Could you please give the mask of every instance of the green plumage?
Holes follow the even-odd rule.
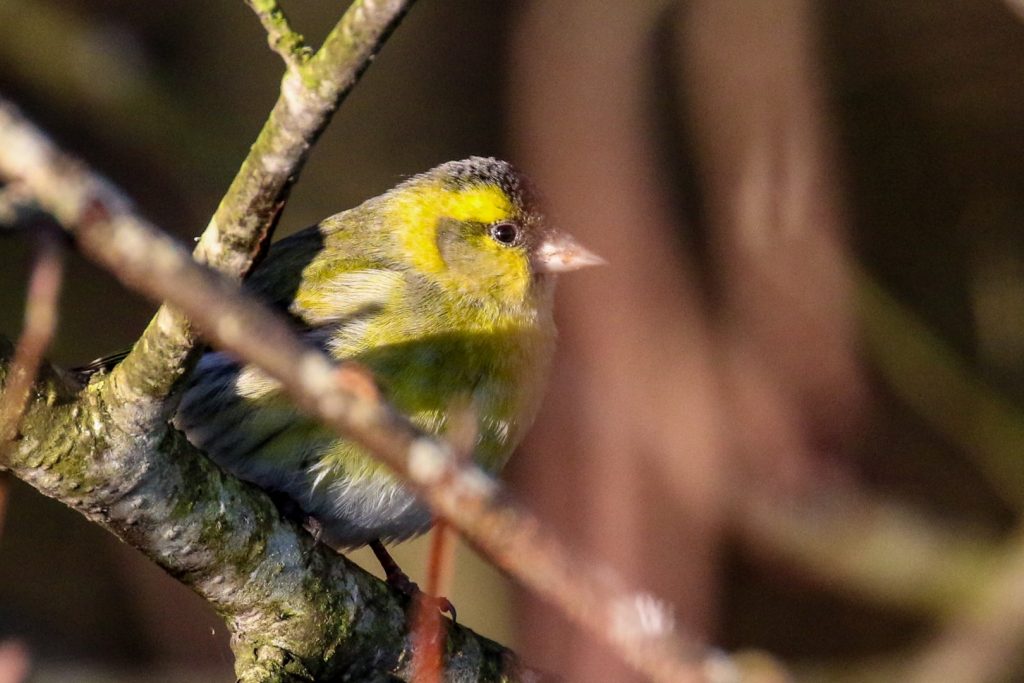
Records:
[[[443,434],[451,406],[469,401],[478,417],[478,440],[473,456],[482,467],[497,473],[521,439],[537,411],[555,339],[551,311],[554,276],[543,266],[557,233],[546,228],[522,179],[503,161],[475,158],[447,164],[411,179],[387,193],[276,243],[246,285],[255,293],[290,314],[302,333],[337,359],[359,362],[372,372],[388,400],[426,430]],[[327,542],[350,547],[376,539],[402,539],[427,529],[430,515],[386,470],[359,448],[320,427],[293,409],[276,384],[253,367],[241,366],[220,352],[204,355],[185,394],[176,421],[190,439],[230,471],[265,488],[285,494],[321,524]]]

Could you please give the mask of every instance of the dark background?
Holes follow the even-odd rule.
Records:
[[[315,148],[281,221],[281,235],[342,210],[442,161],[477,154],[504,156],[522,166],[545,192],[552,218],[610,261],[610,266],[565,277],[559,296],[560,352],[545,411],[507,474],[515,493],[570,540],[673,603],[685,630],[730,649],[771,651],[810,679],[886,680],[887,667],[920,664],[969,597],[935,606],[849,578],[835,546],[810,547],[811,531],[788,541],[772,512],[849,499],[882,527],[906,514],[929,523],[956,549],[1012,541],[1024,498],[1024,229],[1024,12],[1011,1],[752,0],[487,2],[419,0]],[[186,242],[201,232],[275,99],[282,66],[244,3],[6,0],[0,4],[0,92],[134,197],[141,213]],[[38,680],[232,680],[225,630],[204,604],[112,537],[18,483],[12,483],[0,544],[0,641],[25,644]],[[529,661],[579,680],[626,680],[595,646],[467,552],[460,553],[452,597],[464,622],[524,651]],[[74,255],[67,273],[60,330],[50,355],[57,363],[78,364],[129,345],[155,309]],[[0,237],[0,332],[13,338],[19,329],[31,241]],[[855,513],[832,527],[877,540],[850,551],[856,558],[914,560],[915,544],[893,544]],[[296,0],[284,7],[314,45],[337,19],[338,4]],[[1019,679],[1020,626],[995,620],[1010,642],[997,680]],[[414,575],[422,565],[422,542],[399,557]]]

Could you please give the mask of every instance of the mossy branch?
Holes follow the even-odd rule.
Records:
[[[252,4],[262,21],[283,38],[271,42],[288,44],[289,67],[282,80],[280,94],[268,118],[194,250],[195,259],[237,280],[245,276],[270,238],[291,187],[300,174],[310,149],[337,109],[412,4],[414,0],[358,0],[350,6],[315,56],[299,59],[305,48],[280,11],[275,11],[276,3],[263,1]],[[173,310],[162,306],[126,359],[115,369],[109,386],[118,394],[116,403],[144,407],[151,421],[163,422],[176,408],[174,389],[190,370],[198,355],[197,340],[186,318]]]
[[[603,640],[626,661],[656,681],[707,680],[708,658],[718,660],[699,642],[680,633],[667,606],[656,598],[631,591],[609,567],[575,556],[530,515],[510,502],[499,484],[470,463],[460,463],[448,445],[422,432],[385,403],[364,371],[344,364],[339,366],[319,350],[300,341],[284,318],[246,296],[235,282],[195,262],[179,245],[143,223],[97,208],[98,199],[76,203],[89,211],[66,223],[83,252],[132,289],[184,311],[209,342],[258,367],[279,381],[297,405],[343,436],[361,444],[400,474],[430,506],[482,550],[493,562],[563,610],[565,614]],[[134,468],[157,478],[161,465],[141,465],[168,440],[182,448],[184,439],[163,424],[152,423],[148,406],[124,402],[113,383],[123,376],[115,373],[95,379],[85,393],[93,401],[92,418],[101,420],[103,443],[89,448],[88,453],[104,452],[104,461],[122,457]],[[80,166],[51,148],[39,157],[49,160],[47,185],[89,186],[86,182],[62,176],[82,171]],[[26,146],[49,144],[12,110],[0,108],[0,141],[34,137]],[[167,511],[155,506],[133,510],[133,519],[158,513],[153,523],[159,523]],[[173,487],[157,492],[165,502],[180,499],[190,489]],[[57,433],[81,433],[78,425],[61,425]],[[0,144],[0,175],[10,173]],[[238,544],[239,553],[254,544],[251,538]],[[75,466],[73,476],[60,478],[74,481],[84,476]]]
[[[83,390],[72,375],[46,367],[19,419],[18,437],[6,463],[19,476],[44,493],[70,505],[141,550],[212,603],[230,624],[240,680],[314,680],[408,675],[411,641],[403,608],[379,581],[334,553],[314,546],[309,535],[282,519],[264,494],[222,473],[165,422],[175,408],[166,398],[189,367],[197,342],[185,317],[163,307],[124,363],[111,375]],[[286,73],[279,102],[198,246],[196,256],[236,279],[243,277],[272,228],[313,141],[411,2],[356,2],[338,25],[348,28],[337,39],[349,48],[303,74]],[[175,279],[190,258],[161,233],[132,212],[130,203],[109,183],[62,154],[11,107],[0,103],[0,136],[5,139],[2,175],[26,191],[62,224],[80,226],[79,247],[94,258],[130,276],[137,285],[149,277],[125,264],[137,263],[144,248],[132,235],[154,238],[166,248],[153,276]],[[450,628],[446,643],[446,678],[458,680],[512,680],[520,678],[514,656],[505,649],[460,627]],[[0,342],[0,384],[8,398],[23,391],[11,391],[10,344]]]
[[[408,679],[413,643],[406,607],[384,584],[281,517],[272,501],[262,492],[224,473],[179,433],[168,429],[146,434],[120,429],[109,416],[119,408],[106,403],[98,384],[82,390],[72,376],[47,366],[38,380],[7,463],[13,473],[43,493],[64,502],[140,550],[211,603],[230,626],[238,676],[244,681],[364,679],[383,674]],[[519,680],[521,673],[512,652],[462,627],[448,623],[446,677],[455,680]],[[0,389],[6,388],[12,346],[0,339]]]
[[[174,389],[187,374],[198,353],[197,328],[205,340],[268,372],[304,409],[340,434],[361,444],[397,470],[426,501],[498,564],[602,639],[634,667],[656,681],[734,681],[740,665],[721,666],[722,656],[680,633],[664,603],[631,590],[606,568],[574,556],[533,518],[507,500],[500,486],[474,466],[457,462],[448,446],[416,428],[384,402],[360,369],[335,364],[321,352],[302,343],[280,317],[244,296],[236,282],[247,273],[272,231],[289,190],[317,136],[411,2],[395,0],[363,0],[353,4],[313,57],[290,60],[278,101],[245,162],[192,254],[137,216],[117,190],[56,147],[12,108],[0,102],[0,176],[22,183],[74,237],[80,250],[132,289],[164,304],[124,362],[82,389],[73,377],[49,367],[37,384],[9,462],[12,471],[41,491],[65,502],[141,550],[212,603],[230,624],[240,680],[359,680],[408,674],[410,640],[404,612],[383,586],[282,518],[265,494],[223,473],[166,423],[175,410]],[[521,672],[508,650],[456,626],[448,630],[445,677],[456,680],[516,680]],[[266,15],[275,31],[290,32],[283,15]]]
[[[266,31],[269,46],[281,56],[289,70],[298,70],[309,58],[313,53],[306,45],[303,36],[294,30],[279,3],[274,0],[245,0],[257,15]]]

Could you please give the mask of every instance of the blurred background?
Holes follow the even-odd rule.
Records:
[[[561,346],[545,409],[507,474],[513,492],[573,544],[673,603],[682,630],[730,651],[769,652],[805,681],[1024,681],[1024,175],[1024,3],[1011,0],[637,0],[419,1],[317,145],[280,223],[282,235],[355,204],[438,162],[477,154],[505,156],[527,170],[545,194],[552,218],[606,258],[610,265],[563,278],[558,299]],[[125,188],[144,215],[185,242],[200,234],[275,99],[282,66],[242,1],[0,0],[0,90],[65,145]],[[105,532],[15,481],[5,480],[7,503],[0,533],[0,681],[233,681],[226,630],[204,603]],[[528,662],[582,682],[634,680],[596,644],[463,548],[450,594],[464,623],[521,651]],[[155,309],[74,255],[70,263],[53,361],[77,365],[129,345]],[[18,333],[32,245],[24,238],[0,237],[0,334]],[[298,28],[316,45],[337,19],[340,3],[293,0],[284,5]],[[397,553],[408,572],[422,577],[424,543],[412,543]]]

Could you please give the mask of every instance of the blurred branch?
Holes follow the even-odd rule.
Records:
[[[51,226],[44,225],[38,232],[39,246],[31,271],[26,299],[23,329],[7,371],[8,379],[0,395],[0,537],[3,533],[9,504],[9,476],[4,465],[10,444],[18,437],[18,429],[44,356],[55,332],[58,316],[58,302],[63,276],[63,248]],[[18,667],[28,660],[19,644],[1,643],[0,648],[0,681],[20,681],[25,674],[17,675],[18,670],[27,670],[27,666]],[[38,210],[33,203],[18,200],[9,205],[9,215],[5,215],[4,207],[0,206],[0,225],[7,223],[9,217],[11,225],[20,223],[27,215],[36,218]],[[0,193],[0,202],[17,196],[24,200],[24,195],[8,184]]]
[[[44,220],[48,218],[36,203],[31,193],[25,187],[18,183],[11,183],[0,187],[0,233],[17,231],[36,224],[38,220]]]
[[[226,121],[187,105],[188,90],[154,73],[147,61],[134,51],[126,29],[115,22],[98,20],[67,4],[48,0],[5,0],[0,3],[0,65],[5,77],[53,109],[79,121],[89,134],[119,149],[127,149],[150,160],[176,182],[204,191],[230,171],[238,147],[234,145]],[[180,131],[188,131],[191,144],[182,144]]]
[[[949,619],[945,627],[908,667],[901,680],[916,683],[929,683],[940,680],[955,681],[959,683],[982,683],[1009,679],[1016,669],[1024,639],[1024,533],[1019,533],[1007,545],[1004,556],[990,581],[979,583],[973,595],[962,601],[958,612]]]
[[[904,681],[910,683],[931,683],[935,681],[954,681],[958,683],[978,683],[1017,680],[1021,649],[1024,644],[1024,532],[1019,531],[994,553],[990,571],[983,577],[977,578],[942,622],[938,634],[914,653],[872,658],[859,664],[819,665],[804,671],[808,680],[827,680],[836,683],[872,683],[876,681]]]
[[[1024,0],[1005,0],[1006,6],[1017,15],[1022,20],[1024,20]]]
[[[22,683],[28,679],[31,670],[29,650],[20,640],[2,640],[0,644],[0,683]]]
[[[852,593],[874,602],[929,615],[948,615],[973,596],[978,584],[989,580],[1002,555],[1000,546],[966,530],[945,528],[904,507],[849,491],[830,491],[827,500],[821,498],[781,501],[751,491],[740,500],[732,520],[745,543],[759,554],[797,569],[840,592]]]
[[[4,461],[4,455],[12,441],[17,438],[19,424],[30,397],[31,390],[46,351],[50,344],[56,327],[58,315],[58,301],[63,273],[62,247],[56,235],[43,228],[39,232],[40,246],[31,271],[26,299],[23,330],[18,342],[8,371],[6,385],[0,397],[0,466]]]
[[[19,177],[34,189],[39,182],[40,203],[64,222],[87,254],[131,288],[183,311],[209,341],[276,378],[299,406],[342,435],[362,445],[398,471],[427,502],[502,568],[563,610],[572,619],[601,638],[626,661],[656,681],[734,680],[739,667],[678,633],[667,606],[655,598],[632,591],[607,567],[576,557],[532,517],[506,500],[502,487],[473,465],[458,463],[449,446],[421,431],[383,402],[371,381],[360,368],[334,364],[324,353],[303,343],[280,316],[247,298],[235,283],[194,262],[179,245],[122,210],[106,211],[97,194],[89,202],[72,192],[69,200],[53,190],[64,182],[72,189],[103,186],[78,163],[61,154],[9,107],[0,111],[0,174],[20,169]],[[48,494],[65,500],[144,550],[231,616],[241,643],[281,626],[267,619],[266,606],[273,603],[249,577],[283,560],[268,560],[260,549],[279,545],[293,572],[302,573],[307,564],[298,558],[312,556],[314,566],[330,561],[266,509],[270,502],[234,480],[229,481],[207,460],[188,455],[192,450],[179,434],[155,429],[146,412],[141,420],[105,386],[118,378],[115,372],[87,390],[91,411],[58,411],[69,424],[53,425],[46,406],[36,405],[36,437],[45,445],[100,411],[104,458],[94,457],[95,444],[79,444],[63,456],[60,467],[38,467],[38,455],[20,451],[17,474]],[[324,666],[309,649],[319,644],[287,640],[289,647],[307,655],[302,661]],[[204,523],[215,525],[216,532],[204,542],[194,534]],[[189,526],[184,526],[177,505],[184,495],[189,502]],[[240,672],[251,665],[237,648]],[[311,600],[309,595],[287,594],[279,598]],[[298,614],[306,614],[315,603],[303,602]],[[256,629],[240,614],[260,623],[264,630]],[[191,517],[200,513],[208,516],[198,525]],[[213,557],[196,557],[197,548]],[[62,476],[71,467],[75,477]]]
[[[292,29],[286,16],[276,0],[245,0],[257,15],[267,33],[268,43],[273,50],[280,55],[290,70],[297,70],[308,59],[312,52],[305,44],[303,36]]]
[[[938,336],[916,315],[882,287],[880,283],[863,269],[854,268],[861,325],[869,354],[893,391],[934,429],[949,439],[976,461],[992,489],[1018,510],[1024,509],[1024,413],[998,395]]]

